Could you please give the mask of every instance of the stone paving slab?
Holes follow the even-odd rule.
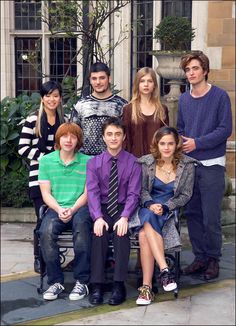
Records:
[[[1,325],[15,325],[19,324],[38,325],[55,325],[54,320],[56,316],[62,323],[62,318],[69,313],[85,312],[93,313],[98,311],[96,307],[92,307],[86,297],[82,300],[71,302],[68,298],[69,292],[73,288],[74,282],[72,273],[66,273],[65,281],[66,291],[58,300],[47,302],[43,300],[42,295],[37,294],[37,288],[39,284],[39,276],[32,272],[33,251],[32,242],[32,231],[34,225],[25,223],[18,224],[4,223],[1,228]],[[224,243],[220,265],[220,276],[217,280],[207,283],[212,284],[217,286],[218,282],[226,280],[235,280],[235,239],[234,237],[235,227],[229,227],[228,233],[232,236],[224,235]],[[176,302],[179,302],[180,308],[176,307],[177,311],[182,311],[182,305],[188,307],[188,301],[185,299],[183,304],[181,295],[185,290],[189,291],[195,288],[195,286],[204,286],[207,284],[200,275],[194,278],[187,276],[181,276],[180,281],[180,298],[176,301],[174,296],[164,293],[161,288],[157,297],[157,303],[160,304],[159,299],[164,300],[166,305],[171,305],[175,309]],[[135,300],[137,296],[137,291],[135,275],[130,274],[127,289],[127,302],[115,309],[122,309],[125,307],[135,306]],[[181,266],[183,267],[191,262],[193,257],[190,247],[185,247],[181,253]],[[111,306],[104,304],[102,307],[106,312],[111,311]],[[197,318],[197,312],[192,308],[192,318]],[[178,315],[177,320],[181,325],[183,316]],[[109,298],[109,293],[105,294],[105,304]],[[48,318],[48,322],[41,324],[41,320]],[[226,302],[226,307],[223,307],[228,315],[229,311]],[[156,304],[150,305],[150,312],[153,310]],[[155,324],[159,314],[154,315],[156,317]],[[196,300],[196,308],[199,303]],[[20,270],[20,275],[16,272]],[[46,281],[44,287],[47,288]],[[196,317],[193,316],[196,312]]]
[[[122,309],[118,311],[79,319],[74,319],[68,322],[60,323],[55,325],[135,325],[235,325],[235,290],[234,283],[233,283],[219,289],[217,284],[215,285],[215,289],[202,289],[196,294],[175,300],[155,303],[148,306],[128,309]]]
[[[76,301],[70,301],[68,297],[70,290],[73,288],[74,282],[72,273],[67,272],[65,275],[65,284],[66,292],[61,295],[60,298],[54,301],[44,301],[41,294],[40,296],[37,292],[37,288],[39,284],[39,276],[10,281],[1,283],[1,288],[2,316],[1,325],[14,325],[31,321],[42,318],[49,317],[70,312],[77,312],[85,308],[94,308],[88,301],[87,297],[82,300]],[[235,251],[235,247],[232,243],[224,245],[223,256],[221,262],[221,269],[220,276],[217,281],[230,279],[234,280],[235,276],[235,260],[234,255]],[[207,283],[199,276],[194,278],[187,276],[182,276],[180,279],[180,293],[185,289],[190,289]],[[133,305],[137,296],[137,291],[135,281],[135,275],[130,274],[127,289],[127,298],[132,299]],[[188,250],[183,250],[181,254],[181,265],[184,265],[192,260],[192,253]],[[181,300],[174,300],[174,295],[164,293],[162,289],[159,289],[159,293],[156,298],[163,296],[167,300],[171,300],[173,307],[175,307],[174,301],[181,304]],[[179,324],[183,324],[183,316],[178,316]],[[104,303],[107,303],[109,297],[109,293],[106,293]],[[217,284],[216,280],[208,283]],[[189,303],[185,300],[183,306]],[[154,309],[152,304],[149,309]],[[33,321],[30,325],[34,325]],[[196,304],[201,300],[199,299]]]

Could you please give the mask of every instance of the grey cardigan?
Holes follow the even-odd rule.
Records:
[[[169,209],[171,211],[172,211],[185,205],[190,199],[192,195],[193,191],[194,179],[195,171],[195,167],[198,163],[198,161],[190,157],[184,155],[177,167],[176,176],[174,184],[174,193],[173,197],[168,200],[165,204]],[[145,202],[153,200],[150,194],[152,189],[155,176],[156,166],[156,162],[152,154],[142,156],[142,157],[138,159],[138,162],[142,164],[142,181],[141,202],[141,206],[144,206]],[[162,229],[165,249],[169,249],[179,247],[181,246],[180,236],[175,226],[174,218],[169,218]]]
[[[176,176],[174,184],[174,196],[168,200],[168,202],[164,204],[168,206],[169,210],[173,210],[180,207],[184,206],[190,199],[192,195],[194,182],[195,166],[198,161],[190,157],[184,155],[177,167]],[[137,161],[142,164],[142,180],[141,203],[142,207],[147,201],[153,200],[152,199],[150,194],[152,189],[155,176],[156,167],[156,163],[154,158],[151,154],[140,157]]]

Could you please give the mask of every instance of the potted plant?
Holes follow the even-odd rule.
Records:
[[[180,17],[168,16],[163,18],[161,22],[156,27],[154,31],[154,39],[160,42],[162,47],[162,51],[167,51],[170,53],[181,53],[188,50],[189,43],[193,40],[195,36],[194,28],[192,28],[191,23],[186,17]]]
[[[157,25],[154,31],[154,39],[161,43],[162,50],[152,51],[151,54],[155,56],[158,62],[157,72],[161,77],[172,80],[169,82],[170,86],[170,91],[165,97],[173,99],[178,99],[180,93],[179,88],[180,83],[179,79],[185,78],[184,72],[179,68],[180,60],[181,56],[185,53],[189,52],[188,47],[190,46],[190,42],[194,39],[195,35],[194,28],[192,28],[191,23],[187,18],[181,17],[167,16]]]

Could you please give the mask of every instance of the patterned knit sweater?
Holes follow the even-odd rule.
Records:
[[[127,102],[126,100],[117,95],[113,95],[105,99],[100,99],[96,98],[92,95],[90,95],[80,99],[71,113],[71,120],[76,123],[82,128],[83,132],[83,148],[81,148],[81,152],[88,155],[97,155],[106,150],[106,147],[102,137],[102,124],[108,117],[115,116],[121,117],[123,112],[123,107]]]

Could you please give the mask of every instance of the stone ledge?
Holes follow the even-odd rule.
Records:
[[[0,221],[3,222],[22,222],[35,223],[36,221],[36,217],[35,212],[33,207],[18,208],[6,207],[1,207],[1,217]],[[231,195],[233,196],[226,197],[226,195],[223,199],[222,208],[222,225],[234,224],[235,222],[235,195]]]
[[[33,207],[18,208],[8,207],[1,207],[1,222],[31,222],[35,223],[36,222],[36,218],[35,211]]]

